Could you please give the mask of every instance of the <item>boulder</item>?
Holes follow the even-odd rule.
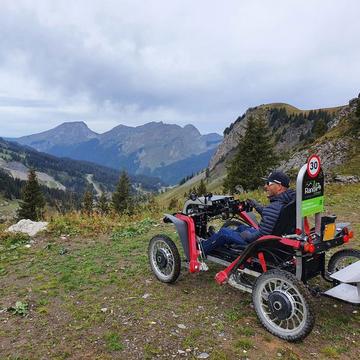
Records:
[[[17,223],[11,226],[7,229],[7,231],[12,232],[20,232],[28,234],[30,236],[34,236],[40,231],[45,230],[48,224],[48,222],[37,222],[27,219],[22,219]]]

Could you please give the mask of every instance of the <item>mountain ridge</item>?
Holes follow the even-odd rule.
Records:
[[[145,174],[151,176],[158,176],[166,182],[175,183],[187,175],[201,170],[207,166],[213,151],[222,140],[222,136],[216,133],[211,133],[202,135],[194,125],[188,124],[184,126],[154,121],[134,127],[121,124],[101,134],[96,133],[89,129],[84,122],[67,122],[45,132],[12,139],[19,143],[59,157],[68,157],[78,160],[83,160],[93,162],[117,169],[121,169],[138,174]],[[191,159],[192,164],[191,169],[186,166],[186,159]],[[170,174],[168,167],[172,165],[175,173]],[[196,166],[196,157],[200,158]]]

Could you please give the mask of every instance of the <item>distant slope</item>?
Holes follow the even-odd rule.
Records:
[[[173,184],[179,183],[180,180],[187,176],[185,174],[193,174],[197,173],[200,169],[204,169],[208,166],[209,160],[214,153],[216,149],[211,149],[204,153],[197,155],[193,155],[186,159],[170,164],[170,165],[158,168],[151,173],[153,175],[163,179],[166,183]]]
[[[91,175],[91,181],[96,183],[102,191],[113,191],[116,184],[119,178],[120,172],[116,170],[88,162],[72,160],[67,158],[60,158],[47,154],[10,142],[0,139],[0,169],[15,178],[22,179],[26,178],[28,168],[35,168],[41,183],[46,186],[61,189],[66,189],[76,193],[83,193],[88,186],[91,185],[87,178]],[[160,179],[139,175],[129,175],[133,184],[146,190],[156,190],[165,184]],[[53,186],[49,183],[54,182]]]

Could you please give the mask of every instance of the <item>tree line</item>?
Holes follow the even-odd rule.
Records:
[[[89,187],[84,193],[81,199],[69,199],[67,200],[77,201],[78,209],[89,215],[96,211],[106,215],[111,209],[119,214],[133,214],[136,203],[136,197],[132,188],[131,182],[127,173],[123,171],[120,176],[114,192],[109,197],[104,191],[96,202],[95,199],[93,188]],[[35,169],[30,169],[28,175],[27,181],[23,181],[17,182],[21,185],[20,204],[17,214],[19,219],[28,219],[36,221],[41,220],[44,216],[45,204],[54,205],[61,213],[67,210],[74,210],[74,208],[67,208],[61,203],[62,209],[57,202],[55,197],[50,197],[50,202],[44,187],[39,184]],[[58,190],[58,192],[66,193]]]

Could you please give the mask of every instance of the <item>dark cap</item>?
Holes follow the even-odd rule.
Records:
[[[289,187],[290,179],[286,174],[280,171],[274,171],[270,173],[270,174],[266,179],[267,182],[272,182],[277,183],[287,188]]]

